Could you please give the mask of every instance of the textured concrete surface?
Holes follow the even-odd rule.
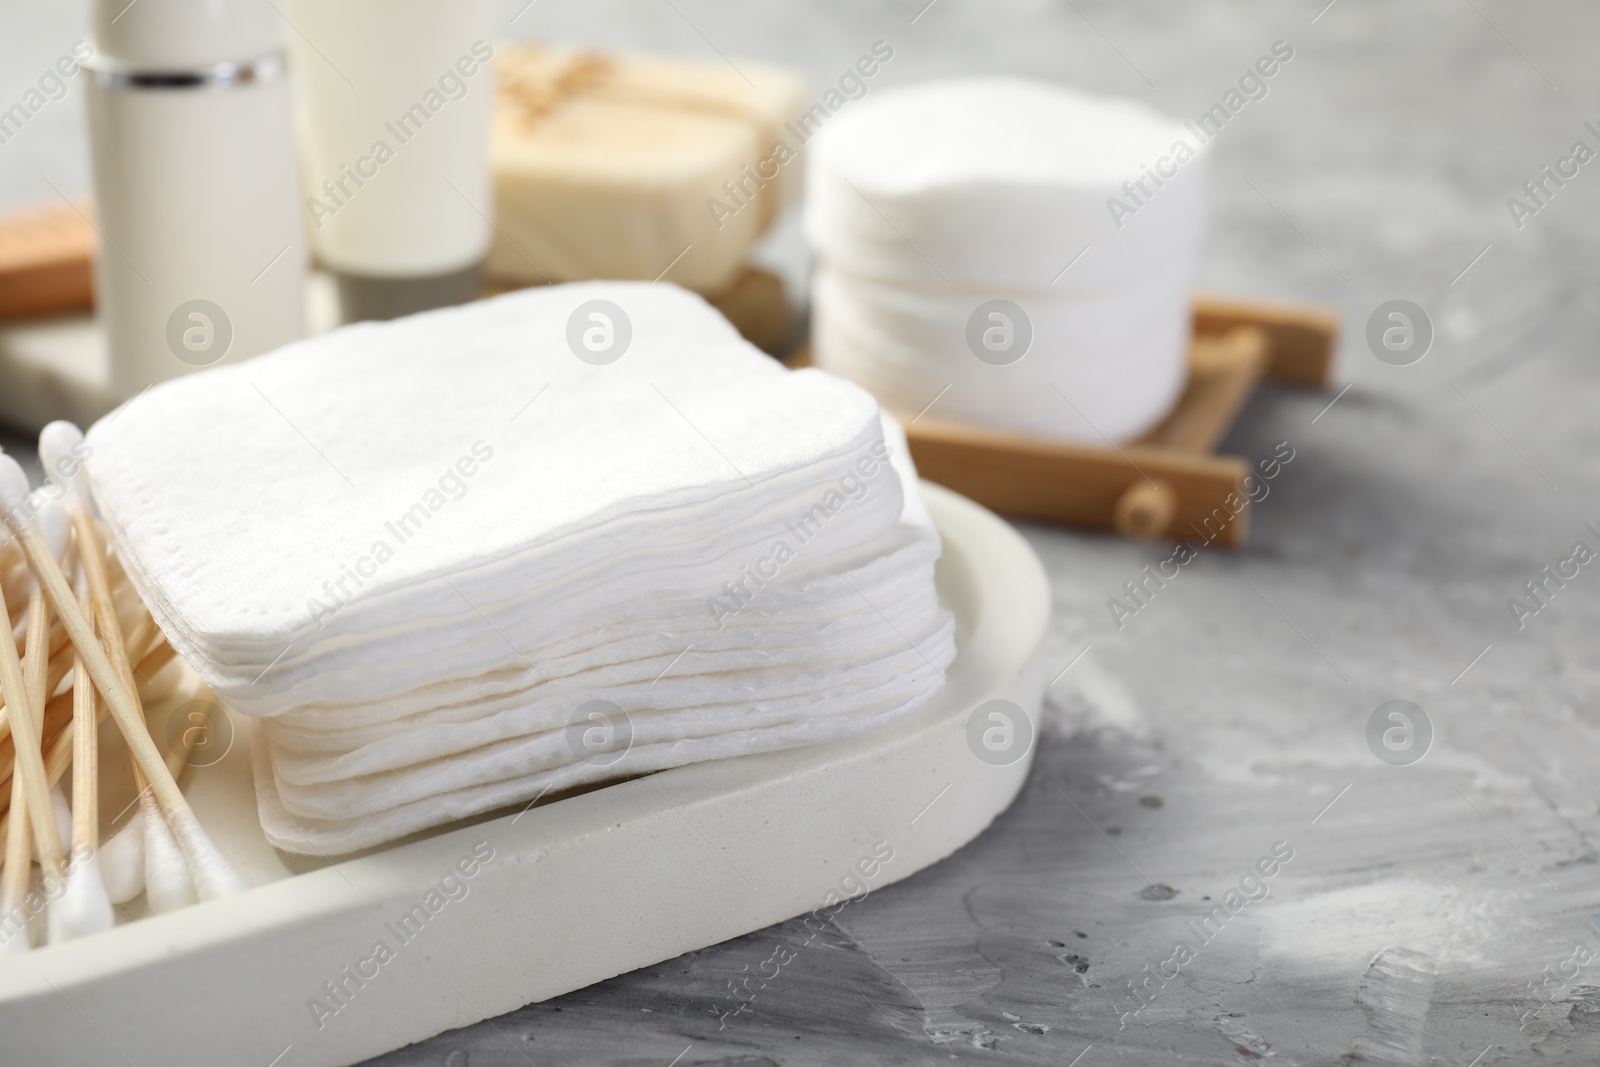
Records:
[[[1275,40],[1291,41],[1296,56],[1218,137],[1206,286],[1336,304],[1347,322],[1333,393],[1266,392],[1254,399],[1226,449],[1259,459],[1286,441],[1295,453],[1256,512],[1247,551],[1205,551],[1118,628],[1105,602],[1169,548],[1027,526],[1055,584],[1052,662],[1070,668],[1054,684],[1034,772],[1020,800],[987,834],[947,862],[845,909],[825,938],[777,927],[394,1053],[375,1063],[401,1065],[987,1063],[1066,1064],[1582,1064],[1600,1061],[1600,891],[1596,779],[1600,568],[1584,567],[1519,626],[1507,603],[1600,526],[1600,374],[1592,361],[1599,168],[1586,165],[1517,229],[1505,201],[1600,124],[1599,9],[1577,2],[1315,0],[1189,3],[1027,0],[589,3],[513,0],[501,12],[508,34],[789,62],[829,80],[880,37],[897,48],[878,85],[966,71],[1014,71],[1141,98],[1186,117],[1208,109]],[[0,199],[36,199],[84,185],[75,98],[0,152]],[[0,34],[0,100],[11,100],[78,31],[71,6],[19,15],[27,34]],[[1427,358],[1404,368],[1379,362],[1362,337],[1369,313],[1394,297],[1420,303],[1437,331]],[[1381,763],[1366,740],[1369,716],[1391,698],[1416,702],[1434,727],[1431,752],[1410,767]],[[738,1017],[729,985],[783,942],[797,957]],[[798,270],[791,237],[773,250]]]

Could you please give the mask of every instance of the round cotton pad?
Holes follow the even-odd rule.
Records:
[[[1013,78],[977,78],[926,83],[877,95],[831,121],[811,146],[806,232],[820,264],[813,293],[815,365],[859,383],[906,418],[920,416],[1099,446],[1136,440],[1166,414],[1185,381],[1190,295],[1203,219],[1206,154],[1183,126],[1135,102],[1089,96],[1059,86]]]
[[[806,234],[823,262],[854,274],[891,280],[1029,291],[1091,289],[1133,280],[1169,259],[1192,260],[1204,222],[1206,150],[1182,125],[1136,102],[1088,95],[1052,84],[1015,78],[975,78],[935,81],[884,92],[840,112],[808,146]]]

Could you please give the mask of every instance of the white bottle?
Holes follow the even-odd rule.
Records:
[[[112,393],[125,400],[152,384],[217,363],[249,358],[304,336],[305,237],[298,215],[298,180],[280,20],[269,5],[249,0],[93,0],[96,55],[89,63],[88,107],[100,246],[96,266],[97,308],[108,337]]]
[[[494,88],[491,64],[494,9],[491,0],[291,0],[286,7],[300,32],[295,36],[296,84],[303,137],[305,180],[303,213],[319,260],[337,276],[344,320],[383,318],[474,299],[481,295],[480,267],[490,243],[489,119]]]

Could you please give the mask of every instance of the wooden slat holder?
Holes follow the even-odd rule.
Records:
[[[1203,296],[1195,298],[1189,377],[1175,407],[1159,425],[1136,442],[1119,448],[1058,442],[922,417],[907,423],[908,442],[919,474],[1009,516],[1110,530],[1137,538],[1181,537],[1192,542],[1237,547],[1244,542],[1249,520],[1245,479],[1252,469],[1244,459],[1214,453],[1264,377],[1292,386],[1323,388],[1333,357],[1338,316],[1325,308],[1233,297]],[[810,362],[804,351],[790,365]]]

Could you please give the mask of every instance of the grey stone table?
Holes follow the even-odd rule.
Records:
[[[384,1067],[593,1063],[637,1065],[926,1063],[1113,1064],[1592,1064],[1600,1061],[1600,829],[1597,813],[1600,567],[1563,564],[1600,519],[1600,374],[1594,365],[1598,166],[1584,166],[1514,216],[1506,201],[1600,127],[1600,9],[1578,2],[1311,0],[1174,4],[1072,0],[559,3],[510,0],[502,11],[504,33],[790,62],[828,81],[880,37],[897,49],[879,85],[963,72],[1018,72],[1140,98],[1185,117],[1205,112],[1274,41],[1290,41],[1295,57],[1216,139],[1213,223],[1202,279],[1211,288],[1335,303],[1347,321],[1334,392],[1265,391],[1252,402],[1226,449],[1253,458],[1294,450],[1255,515],[1246,551],[1206,550],[1118,626],[1106,602],[1170,549],[1043,527],[1023,527],[1053,580],[1052,683],[1034,770],[1016,804],[982,837],[944,863],[846,907],[822,937],[785,924],[390,1054]],[[68,110],[0,151],[0,199],[39,198],[45,173],[66,189],[85,184],[76,122]],[[1372,310],[1399,297],[1425,308],[1435,335],[1426,359],[1402,368],[1375,359],[1363,336]],[[6,97],[82,20],[70,6],[1,15],[29,32],[0,35]],[[1374,709],[1395,698],[1415,702],[1434,733],[1425,758],[1404,767],[1381,762],[1367,736]],[[730,982],[783,943],[797,953],[780,978],[723,1027]],[[792,235],[773,249],[797,270]]]

